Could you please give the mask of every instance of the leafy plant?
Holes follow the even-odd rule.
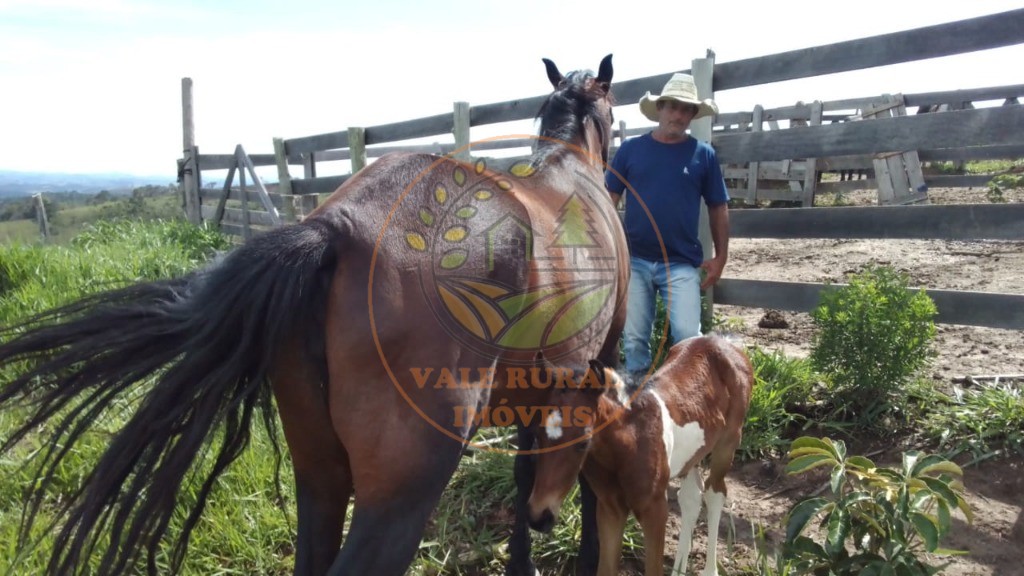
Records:
[[[1024,173],[1007,173],[995,176],[988,182],[987,187],[986,196],[989,201],[993,203],[1005,203],[1006,201],[1003,190],[1024,188]]]
[[[978,385],[972,389],[954,388],[952,396],[944,396],[937,409],[930,411],[922,421],[923,432],[927,437],[938,441],[939,448],[948,451],[949,457],[964,453],[971,454],[976,462],[990,458],[1004,452],[1016,452],[1024,455],[1024,397],[1020,388],[1004,383]]]
[[[905,402],[903,391],[913,375],[927,364],[934,355],[931,344],[936,332],[934,321],[937,310],[933,301],[923,290],[912,291],[908,287],[908,276],[885,266],[872,265],[860,273],[852,275],[848,286],[823,292],[819,306],[811,313],[817,331],[812,341],[810,357],[813,368],[828,376],[831,384],[829,396],[839,415],[852,415],[859,425],[870,427],[885,426],[879,416],[899,410]]]
[[[755,382],[739,449],[741,458],[748,459],[758,457],[780,455],[788,443],[787,436],[791,436],[792,428],[804,420],[804,416],[793,408],[808,403],[818,379],[807,360],[788,357],[779,351],[768,352],[756,347],[751,347],[746,350],[754,368]]]
[[[910,451],[903,454],[900,468],[879,467],[863,456],[847,456],[845,443],[824,438],[802,437],[793,442],[786,471],[791,474],[801,474],[817,468],[830,468],[829,479],[830,496],[809,498],[796,504],[787,514],[784,558],[801,573],[866,576],[887,574],[912,576],[937,574],[945,567],[927,564],[922,554],[949,555],[964,553],[939,547],[940,541],[950,532],[952,514],[959,509],[970,523],[973,515],[963,495],[962,472],[957,465],[939,456]],[[816,518],[821,531],[817,540],[805,534]]]

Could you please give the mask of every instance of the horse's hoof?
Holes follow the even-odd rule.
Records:
[[[505,576],[541,576],[540,571],[535,566],[532,561],[522,564],[514,565],[510,563],[506,567]]]

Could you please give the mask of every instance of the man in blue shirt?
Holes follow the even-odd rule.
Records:
[[[606,173],[606,185],[615,203],[625,194],[625,228],[631,256],[631,277],[628,292],[627,316],[624,334],[625,369],[635,377],[651,368],[650,338],[655,314],[656,294],[660,294],[665,303],[673,342],[700,335],[700,291],[717,283],[728,258],[728,194],[715,150],[708,144],[691,137],[687,131],[692,120],[717,113],[717,107],[711,99],[699,100],[692,76],[675,73],[659,95],[646,94],[639,102],[641,113],[659,125],[653,131],[623,142]],[[707,205],[715,257],[705,261],[698,236],[701,198]],[[701,270],[706,272],[702,283]]]

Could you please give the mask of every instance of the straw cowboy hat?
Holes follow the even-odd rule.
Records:
[[[692,104],[699,107],[694,119],[716,114],[718,110],[717,106],[712,99],[698,100],[697,90],[692,76],[687,74],[675,73],[665,85],[660,95],[652,95],[649,91],[639,101],[640,110],[645,117],[655,122],[659,122],[657,107],[657,101],[674,100],[683,103]]]

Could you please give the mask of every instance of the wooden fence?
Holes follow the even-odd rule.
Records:
[[[814,238],[1024,239],[1024,204],[936,206],[918,205],[841,208],[812,208],[817,171],[881,165],[903,172],[910,187],[916,175],[907,173],[906,155],[912,151],[919,161],[1020,158],[1024,153],[1024,107],[1016,103],[1024,85],[920,94],[888,95],[767,110],[724,114],[692,123],[693,135],[712,141],[726,170],[738,170],[745,183],[733,193],[750,201],[772,198],[758,183],[776,174],[778,180],[797,183],[777,195],[798,200],[809,208],[732,211],[732,237]],[[462,157],[529,145],[530,141],[500,141],[469,145],[472,127],[533,118],[546,96],[473,106],[455,102],[453,112],[407,121],[288,139],[274,138],[274,154],[249,156],[254,166],[277,164],[279,180],[273,204],[297,219],[309,211],[317,194],[332,192],[351,175],[317,176],[317,162],[349,159],[355,172],[372,158],[394,150],[414,150]],[[1024,43],[1024,8],[988,16],[719,64],[712,54],[693,61],[691,70],[703,98],[729,90],[1003,47]],[[1024,330],[1024,295],[928,290],[939,308],[939,322]],[[712,295],[715,303],[796,311],[811,311],[825,285],[755,281],[723,278]],[[191,92],[185,95],[187,78],[183,83],[185,122],[185,156],[180,162],[189,217],[199,222],[201,211],[201,170],[238,167],[237,155],[202,155],[190,139]],[[616,100],[633,105],[646,91],[658,92],[673,72],[615,83]],[[907,109],[947,105],[946,113],[880,115],[879,104]],[[914,202],[919,189],[895,190],[880,203]],[[394,143],[454,134],[454,143],[410,146]],[[973,184],[976,180],[928,177],[923,185],[961,186]],[[1006,106],[975,108],[964,103],[1003,99]],[[759,130],[766,122],[789,120],[791,127]],[[620,127],[615,134],[621,138],[647,129]],[[847,121],[864,114],[879,116],[865,121]],[[291,168],[302,166],[302,177],[292,175]],[[888,158],[904,158],[890,165]]]

